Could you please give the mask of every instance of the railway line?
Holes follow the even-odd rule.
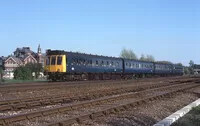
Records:
[[[149,101],[155,100],[174,93],[175,92],[180,91],[199,86],[199,78],[182,78],[184,79],[170,81],[164,83],[156,84],[144,84],[140,86],[132,86],[132,88],[128,87],[123,89],[113,90],[109,90],[102,92],[90,92],[89,95],[85,95],[81,94],[80,96],[67,97],[57,96],[54,98],[50,96],[48,100],[47,96],[43,99],[23,99],[19,100],[7,101],[1,101],[0,105],[9,108],[11,109],[0,110],[5,114],[1,116],[0,121],[0,125],[29,125],[27,124],[36,125],[69,125],[75,123],[80,123],[85,120],[90,119],[96,118],[107,115],[114,112],[115,113],[135,106]],[[79,102],[70,102],[75,100]],[[7,111],[11,111],[10,112],[6,114]],[[34,102],[36,103],[34,107]]]
[[[118,83],[126,81],[129,82],[129,81],[134,82],[138,82],[159,81],[163,81],[163,80],[167,81],[167,79],[170,80],[186,79],[190,78],[194,78],[195,77],[191,77],[185,76],[186,77],[180,76],[176,76],[178,77],[168,77],[152,78],[141,79],[133,80],[104,80],[86,81],[76,81],[60,82],[35,82],[27,83],[11,84],[1,84],[0,87],[0,91],[17,91],[17,90],[21,91],[26,90],[41,89],[52,88],[66,86],[79,86],[83,84],[84,85],[92,84],[107,83]]]
[[[15,88],[16,87],[5,88],[7,87],[0,88],[0,101],[5,100],[12,100],[26,98],[31,98],[42,97],[51,96],[54,94],[58,95],[58,94],[62,95],[63,94],[67,94],[71,95],[75,93],[80,93],[81,91],[88,92],[94,90],[92,91],[97,91],[96,87],[97,89],[98,87],[98,91],[100,91],[113,88],[123,88],[128,86],[130,87],[135,86],[139,86],[145,84],[162,83],[166,82],[166,83],[170,82],[171,83],[185,80],[189,81],[190,80],[194,80],[197,78],[191,78],[186,77],[182,78],[183,77],[174,78],[168,77],[170,78],[163,78],[151,79],[139,80],[137,81],[133,80],[121,81],[123,80],[117,81],[101,81],[93,82],[88,83],[82,82],[82,84],[79,84],[80,82],[73,84],[67,85],[69,84],[53,84],[53,86],[46,86],[42,88],[42,86],[36,86],[31,88],[31,86],[29,89],[29,84],[27,87],[27,85],[20,88],[21,87]]]
[[[190,81],[191,80],[186,80],[188,81],[181,81],[170,83],[166,83],[148,84],[141,84],[140,86],[136,85],[132,85],[132,86],[109,89],[97,92],[98,91],[80,92],[76,94],[68,94],[64,93],[59,95],[43,96],[41,97],[27,98],[17,99],[0,101],[0,107],[1,105],[0,112],[7,111],[24,109],[36,107],[38,106],[53,105],[60,103],[69,103],[75,101],[79,101],[88,100],[105,96],[110,96],[127,92],[133,92],[150,89],[153,88],[161,87],[178,84],[183,83]]]

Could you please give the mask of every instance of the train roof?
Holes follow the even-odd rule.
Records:
[[[153,63],[155,62],[149,61],[140,60],[134,59],[126,59],[122,58],[126,61],[133,61],[138,62],[149,63]]]
[[[77,54],[89,56],[100,57],[108,58],[117,59],[123,59],[127,61],[134,61],[138,62],[153,63],[157,64],[170,65],[174,65],[179,66],[181,65],[177,65],[172,63],[173,64],[169,63],[163,63],[159,62],[145,61],[132,59],[128,59],[117,57],[112,57],[100,55],[89,54],[77,52],[72,52],[61,50],[52,50],[48,49],[47,51],[46,49],[46,54],[49,55],[60,55],[73,54]]]
[[[121,59],[123,58],[117,57],[105,56],[101,55],[97,55],[84,53],[76,52],[72,52],[61,50],[48,50],[46,51],[47,55],[61,55],[72,54],[76,54],[89,56],[98,57],[110,58],[115,59]]]

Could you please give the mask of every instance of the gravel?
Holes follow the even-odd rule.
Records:
[[[112,89],[113,90],[130,87],[130,88],[136,86],[140,86],[146,84],[155,84],[155,82],[140,82],[128,81],[124,81],[120,83],[112,82],[108,83],[92,84],[84,85],[86,86],[81,85],[69,87],[58,87],[43,89],[37,89],[22,91],[8,91],[7,93],[6,89],[4,92],[0,92],[0,101],[4,100],[8,100],[24,98],[31,98],[44,96],[61,95],[63,94],[68,95],[79,95],[81,92],[82,94],[86,92],[86,91],[89,92],[95,92],[93,91],[99,92]],[[163,83],[166,81],[158,81],[157,84],[159,83]]]
[[[109,117],[104,117],[94,120],[85,121],[83,124],[73,124],[78,126],[80,125],[83,126],[87,125],[112,126],[119,126],[123,125],[128,126],[151,126],[161,120],[180,109],[185,106],[199,98],[195,94],[189,93],[176,93],[176,95],[174,95],[170,98],[166,98],[158,101],[154,101],[128,110],[129,111],[124,111],[117,114],[108,116]]]
[[[113,126],[128,125],[143,126],[147,126],[152,125],[158,121],[161,120],[172,113],[184,106],[197,99],[197,95],[190,93],[176,93],[176,95],[174,95],[170,98],[166,98],[162,100],[156,101],[133,108],[130,110],[122,112],[116,115],[111,115],[108,117],[106,117],[91,121],[87,121],[80,125],[103,125]],[[69,112],[64,114],[60,114],[49,116],[42,118],[35,119],[31,121],[20,122],[16,123],[21,125],[23,124],[40,125],[45,125],[45,124],[63,120],[86,113],[90,113],[97,110],[100,110],[106,106],[110,106],[122,103],[129,103],[133,100],[134,102],[134,97],[133,99],[129,98],[131,99],[125,99],[111,103],[106,104],[102,106],[103,105],[99,105],[92,107],[83,109],[76,111]],[[79,125],[80,124],[73,124],[75,125]]]

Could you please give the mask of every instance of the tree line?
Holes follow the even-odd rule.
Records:
[[[130,49],[123,48],[120,54],[120,57],[123,58],[136,60],[147,61],[156,62],[165,63],[172,64],[172,62],[168,61],[155,61],[155,60],[154,56],[147,54],[148,55],[141,54],[140,58],[139,56],[138,58],[137,55],[132,51],[134,50]],[[180,63],[179,63],[179,64],[183,65]]]

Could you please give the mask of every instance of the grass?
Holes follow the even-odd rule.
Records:
[[[43,82],[47,81],[44,79],[30,80],[22,80],[8,79],[4,79],[4,81],[2,82],[0,82],[0,84],[8,84],[21,83],[25,83],[38,82]]]
[[[190,112],[183,117],[181,118],[171,126],[200,126],[200,106],[193,108]]]

